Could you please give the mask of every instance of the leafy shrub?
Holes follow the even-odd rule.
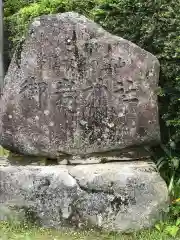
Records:
[[[172,237],[175,238],[180,230],[180,219],[178,218],[173,225],[172,223],[161,222],[155,225],[155,228],[161,233],[163,233]]]
[[[71,11],[76,11],[87,16],[91,9],[97,4],[97,0],[88,0],[85,2],[80,1],[82,0],[48,0],[32,1],[34,2],[29,1],[21,0],[18,5],[16,0],[7,0],[9,1],[5,1],[5,6],[4,10],[5,14],[5,25],[7,25],[10,30],[10,35],[9,39],[11,40],[12,44],[12,50],[13,52],[19,42],[25,34],[28,27],[28,25],[32,20],[32,19],[41,15],[58,13],[62,12]]]

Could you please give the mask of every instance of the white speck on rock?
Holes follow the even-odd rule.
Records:
[[[132,124],[133,127],[136,126],[136,123],[133,119]]]
[[[36,27],[37,27],[41,25],[40,21],[36,20],[31,24]]]
[[[39,120],[39,117],[37,116],[35,116],[35,120]]]
[[[4,132],[7,134],[11,134],[11,132],[7,130],[7,131]]]
[[[109,129],[107,128],[106,127],[105,132],[109,132]]]
[[[123,117],[124,116],[123,112],[120,112],[118,115],[118,117]]]
[[[108,135],[104,134],[103,135],[104,139],[107,139],[108,137]]]
[[[49,114],[49,110],[45,110],[44,113],[47,117]]]
[[[8,115],[9,119],[12,119],[12,115]]]
[[[114,127],[114,123],[108,123],[108,125],[110,128]]]
[[[88,123],[86,121],[82,120],[80,121],[81,125],[86,125]]]
[[[56,89],[56,84],[54,83],[52,83],[51,87],[52,85],[52,88]]]
[[[102,224],[103,220],[102,222],[103,219],[101,214],[98,214],[97,217],[97,223],[99,227],[103,225]]]
[[[50,122],[49,126],[54,126],[54,122]]]

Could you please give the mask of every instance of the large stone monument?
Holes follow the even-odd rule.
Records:
[[[44,157],[48,159],[57,159],[60,166],[30,166],[22,167],[12,166],[0,167],[0,180],[2,193],[0,196],[1,208],[6,210],[0,212],[0,218],[8,218],[8,210],[12,217],[12,205],[14,206],[15,216],[20,215],[17,209],[25,209],[34,213],[43,226],[62,226],[67,222],[71,225],[90,224],[112,230],[126,231],[151,226],[155,221],[160,219],[163,212],[167,207],[168,197],[166,185],[159,175],[151,161],[149,147],[159,143],[160,139],[156,90],[159,76],[159,63],[156,57],[130,42],[107,32],[94,22],[76,13],[71,13],[43,16],[35,19],[30,26],[26,39],[18,48],[11,62],[6,78],[0,105],[0,144],[13,152],[33,157]],[[27,211],[23,210],[21,216],[25,217]]]

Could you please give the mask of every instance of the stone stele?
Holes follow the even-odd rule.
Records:
[[[120,37],[112,35],[103,29],[97,24],[83,16],[76,13],[70,12],[61,14],[42,16],[35,19],[30,26],[25,40],[21,42],[12,60],[5,79],[5,84],[0,104],[0,144],[14,152],[34,156],[44,156],[50,158],[57,158],[63,156],[76,156],[85,157],[94,153],[99,154],[110,152],[119,152],[134,147],[150,146],[159,142],[160,138],[156,90],[159,76],[159,63],[156,57],[132,43]]]

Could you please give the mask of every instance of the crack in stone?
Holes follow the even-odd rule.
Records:
[[[81,190],[86,192],[87,193],[105,193],[110,195],[114,194],[114,190],[112,189],[111,189],[107,191],[100,189],[95,189],[86,187],[81,185],[78,179],[69,172],[69,171],[68,169],[68,174],[75,180],[78,186]]]
[[[113,196],[114,197],[110,200],[109,201],[110,206],[115,215],[117,215],[120,210],[121,212],[121,207],[123,206],[127,208],[130,205],[134,205],[136,204],[136,200],[135,197],[130,196],[129,194],[125,192],[125,193],[120,195],[115,193],[114,189],[110,189],[107,191],[100,189],[92,189],[82,186],[76,178],[68,171],[68,173],[76,182],[80,189],[87,193],[88,194],[102,193]],[[111,188],[113,185],[113,183],[111,183]]]

